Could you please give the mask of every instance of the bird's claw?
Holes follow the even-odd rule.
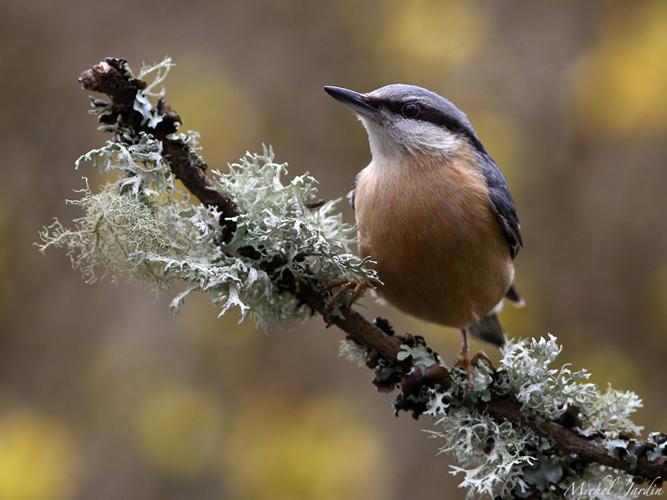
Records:
[[[331,290],[338,289],[327,302],[323,314],[324,318],[328,322],[331,314],[336,305],[340,303],[343,308],[349,308],[358,300],[369,287],[367,283],[355,280],[344,280],[342,281],[335,282],[327,286],[327,290]],[[342,301],[343,297],[349,292],[353,293],[349,298]]]
[[[497,371],[492,361],[485,352],[481,351],[473,355],[471,359],[471,365],[478,365],[481,360],[490,368],[492,372]]]
[[[463,349],[459,355],[454,366],[457,368],[463,369],[467,375],[466,391],[464,397],[468,398],[471,396],[473,389],[474,376],[473,367],[477,365],[481,362],[484,362],[494,372],[495,368],[491,360],[486,353],[481,351],[475,354],[471,357],[468,349]]]
[[[464,397],[467,398],[471,395],[473,388],[473,366],[472,361],[469,355],[469,351],[467,350],[462,350],[458,357],[454,366],[461,369],[465,371],[467,375],[467,379],[466,390]]]

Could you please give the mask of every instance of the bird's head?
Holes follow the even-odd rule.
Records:
[[[391,84],[365,94],[334,86],[325,86],[324,90],[331,96],[351,109],[358,117],[368,132],[370,147],[374,159],[392,161],[407,156],[420,160],[428,160],[437,157],[456,155],[464,149],[482,150],[482,146],[465,114],[449,101],[436,93],[417,86],[400,84]]]

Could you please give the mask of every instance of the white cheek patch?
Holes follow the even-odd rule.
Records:
[[[368,119],[364,117],[358,117],[368,132],[370,146],[374,159],[381,160],[393,160],[408,155],[426,154],[431,155],[444,156],[454,153],[462,146],[462,139],[455,134],[440,126],[423,121],[385,116],[385,120],[383,124]]]
[[[427,122],[402,118],[395,122],[394,126],[398,133],[397,138],[405,147],[413,152],[424,152],[433,151],[444,155],[454,153],[461,145],[461,138],[443,127]]]

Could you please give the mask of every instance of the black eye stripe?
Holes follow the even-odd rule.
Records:
[[[391,111],[397,114],[401,114],[402,107],[406,104],[405,101],[396,101],[392,100],[390,101],[385,101],[381,104],[383,104]]]
[[[466,115],[447,99],[431,91],[412,85],[393,84],[383,87],[367,94],[366,101],[376,108],[381,109],[396,118],[403,117],[408,118],[406,125],[412,122],[430,123],[448,130],[450,132],[468,140],[471,145],[481,152],[485,151]],[[418,113],[414,116],[414,109],[404,109],[409,104],[418,104]],[[387,126],[393,121],[391,116],[387,116]]]
[[[406,117],[420,120],[438,125],[444,126],[453,131],[465,131],[465,127],[451,116],[433,107],[414,101],[392,101],[383,101],[387,109],[395,113],[405,116],[404,112],[404,108],[411,104],[417,105],[418,111],[417,116],[406,116]]]
[[[483,147],[474,133],[471,129],[453,116],[439,108],[428,105],[423,102],[401,99],[403,100],[378,100],[376,103],[382,105],[392,112],[404,116],[403,110],[406,105],[415,104],[419,107],[417,116],[405,116],[408,118],[433,124],[445,127],[452,132],[460,134],[468,138],[473,145],[483,151]]]

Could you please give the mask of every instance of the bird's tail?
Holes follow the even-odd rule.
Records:
[[[502,310],[503,301],[501,301],[492,311],[478,322],[469,327],[469,330],[472,335],[484,341],[489,342],[499,347],[503,347],[506,340],[503,330],[498,318],[497,313]],[[505,296],[514,306],[520,308],[525,306],[526,302],[513,283],[508,290]]]
[[[525,307],[526,303],[523,297],[519,292],[514,284],[512,284],[506,293],[505,298],[509,300],[514,306],[518,308]]]
[[[505,336],[496,313],[493,312],[484,317],[478,322],[469,327],[470,333],[476,337],[484,341],[489,342],[501,348],[505,343]]]

